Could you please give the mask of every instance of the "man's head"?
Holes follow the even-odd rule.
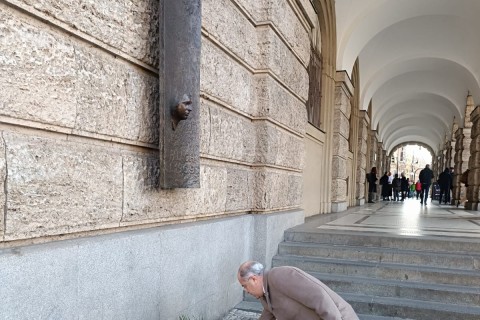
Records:
[[[247,261],[240,266],[237,274],[237,278],[239,282],[246,292],[252,295],[258,299],[264,295],[263,280],[264,266],[260,263],[256,261]]]
[[[430,164],[426,164],[425,168],[430,168]]]

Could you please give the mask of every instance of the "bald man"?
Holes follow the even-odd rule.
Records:
[[[238,280],[245,291],[261,301],[264,309],[259,320],[359,320],[353,309],[348,303],[319,280],[298,268],[286,266],[273,268],[269,271],[265,271],[261,263],[254,261],[247,261],[240,266],[237,275]]]

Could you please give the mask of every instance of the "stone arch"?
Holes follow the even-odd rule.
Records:
[[[394,146],[393,146],[388,155],[389,159],[391,157],[395,150],[408,145],[418,145],[428,150],[432,156],[432,160],[434,158],[435,154],[435,153],[432,147],[425,143],[417,141],[406,141],[408,142],[403,142]]]
[[[329,123],[332,119],[330,116],[328,108],[333,106],[335,80],[336,68],[336,29],[335,6],[335,0],[314,0],[313,3],[316,10],[319,24],[319,30],[314,31],[320,33],[320,41],[322,65],[321,88],[321,98],[320,129],[324,131],[328,131]]]

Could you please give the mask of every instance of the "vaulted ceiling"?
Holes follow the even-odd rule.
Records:
[[[346,70],[350,74],[357,58],[359,59],[360,89],[360,108],[366,110],[372,102],[372,129],[376,130],[388,153],[405,142],[416,142],[430,146],[435,153],[445,141],[445,135],[451,135],[454,116],[460,128],[464,126],[465,109],[467,94],[471,94],[475,103],[480,102],[480,11],[480,0],[336,0],[337,38],[337,70]]]

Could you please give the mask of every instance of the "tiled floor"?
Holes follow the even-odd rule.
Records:
[[[469,211],[449,205],[440,205],[435,201],[429,201],[427,205],[421,205],[419,201],[415,199],[407,199],[403,202],[380,201],[374,204],[368,204],[364,206],[351,208],[341,217],[325,224],[321,223],[315,227],[319,230],[340,230],[363,231],[383,233],[391,233],[399,235],[412,236],[434,236],[457,237],[464,237],[480,239],[480,212],[476,211]],[[307,224],[315,223],[314,219]]]
[[[413,199],[407,199],[403,202],[379,201],[375,203],[351,208],[344,212],[307,218],[305,224],[296,227],[293,229],[314,232],[321,232],[325,230],[347,230],[361,232],[375,232],[380,234],[385,233],[408,237],[412,236],[419,237],[442,237],[469,238],[473,241],[480,241],[480,212],[466,210],[462,207],[447,205],[439,205],[437,201],[428,200],[427,205],[421,205],[419,200]],[[258,314],[233,309],[223,320],[249,320],[258,319]]]

